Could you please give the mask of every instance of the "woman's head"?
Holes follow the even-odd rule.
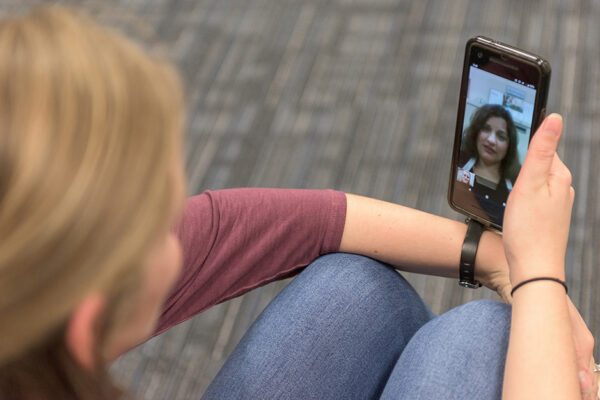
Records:
[[[488,104],[481,107],[473,114],[469,126],[465,129],[464,134],[463,150],[469,158],[476,157],[481,161],[487,165],[499,165],[502,176],[514,181],[518,173],[519,167],[517,148],[517,137],[515,125],[509,112],[503,107],[499,105]]]
[[[151,332],[160,304],[174,280],[181,262],[181,248],[169,230],[180,212],[186,193],[181,156],[183,117],[183,99],[178,75],[169,64],[146,55],[138,47],[117,34],[101,27],[83,15],[54,6],[40,8],[23,17],[4,20],[0,24],[0,294],[0,398],[8,382],[43,386],[53,378],[36,378],[36,374],[52,376],[35,365],[38,358],[47,358],[62,375],[71,371],[73,381],[85,376],[69,358],[85,364],[86,351],[76,355],[77,342],[92,340],[94,364],[135,344]],[[95,337],[86,339],[87,325],[91,321]]]

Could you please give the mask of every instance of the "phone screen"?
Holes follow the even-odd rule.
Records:
[[[470,208],[468,211],[482,217],[496,225],[501,226],[507,199],[519,172],[528,147],[534,122],[540,72],[535,66],[509,57],[505,57],[493,51],[473,46],[468,61],[468,80],[465,98],[464,87],[461,100],[463,104],[462,133],[460,137],[460,151],[456,160],[453,199],[454,203],[460,205],[468,204]]]

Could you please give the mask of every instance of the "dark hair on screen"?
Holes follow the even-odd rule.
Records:
[[[478,156],[477,147],[477,136],[484,126],[490,117],[498,117],[506,120],[507,132],[509,139],[509,145],[506,156],[501,163],[501,175],[514,183],[520,170],[520,164],[518,159],[516,127],[510,114],[503,106],[494,104],[486,104],[478,109],[472,116],[469,126],[463,131],[463,141],[461,150],[467,159]]]

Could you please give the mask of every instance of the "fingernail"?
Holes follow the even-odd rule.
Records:
[[[560,114],[556,113],[552,113],[546,117],[548,118],[546,119],[558,119],[562,121],[562,116]]]
[[[583,390],[586,390],[590,388],[591,386],[591,381],[588,375],[583,371],[579,371],[578,375],[579,377],[580,384],[580,388]]]
[[[562,116],[556,113],[552,113],[547,117],[543,126],[543,131],[552,134],[556,136],[560,135],[562,127]]]

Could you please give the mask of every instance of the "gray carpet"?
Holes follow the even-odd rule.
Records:
[[[69,2],[82,5],[104,22],[145,40],[153,29],[179,67],[186,82],[189,114],[185,156],[190,196],[211,189],[246,186],[267,187],[333,188],[394,202],[453,219],[463,219],[447,205],[446,195],[464,43],[478,33],[536,52],[551,61],[553,71],[548,109],[564,115],[565,133],[559,153],[572,171],[576,197],[567,256],[567,277],[570,295],[593,332],[600,332],[598,272],[600,233],[599,182],[600,158],[594,156],[600,147],[600,53],[598,49],[600,1],[363,0],[302,1],[280,0],[113,0]],[[277,282],[214,308],[152,340],[119,359],[112,369],[117,380],[144,399],[198,399],[251,322],[287,282]],[[406,274],[436,314],[473,299],[498,297],[488,289],[462,290],[454,280]],[[0,14],[19,12],[37,1],[0,0]]]

